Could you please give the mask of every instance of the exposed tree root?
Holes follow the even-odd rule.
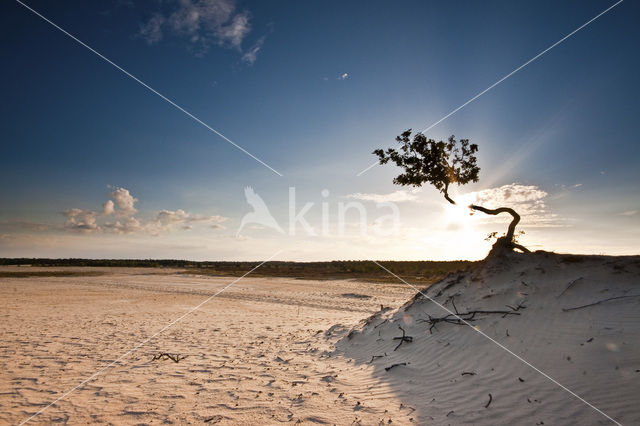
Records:
[[[476,318],[476,315],[481,314],[501,314],[503,318],[509,315],[520,315],[520,312],[514,312],[525,307],[521,303],[516,308],[510,307],[512,311],[498,310],[475,310],[462,313],[458,312],[452,296],[451,300],[455,313],[446,315],[442,317],[433,317],[427,313],[427,319],[421,318],[416,321],[419,322],[425,322],[430,324],[429,332],[432,333],[432,332],[438,323],[446,323],[460,325],[466,325],[466,323],[474,321],[481,318]]]

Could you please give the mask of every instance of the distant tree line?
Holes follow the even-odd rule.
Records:
[[[197,261],[170,259],[90,259],[68,258],[62,259],[40,258],[0,258],[0,265],[27,265],[43,267],[158,267],[184,269],[188,273],[208,275],[235,276],[241,275],[258,266],[262,262]],[[398,281],[373,262],[361,261],[294,262],[278,261],[271,261],[264,264],[252,272],[252,276],[271,276],[301,278],[382,278],[386,281]],[[442,277],[450,273],[467,268],[473,262],[465,261],[380,261],[380,263],[393,272],[404,277],[416,278],[420,281],[431,280]]]

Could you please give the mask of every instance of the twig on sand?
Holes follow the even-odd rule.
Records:
[[[510,305],[504,305],[507,307],[513,310],[514,311],[519,311],[520,309],[524,309],[528,308],[523,304],[527,301],[522,301],[524,302],[520,302],[517,306],[514,307]],[[505,316],[507,315],[503,315],[503,317]]]
[[[394,352],[395,351],[405,342],[410,343],[414,340],[412,336],[406,336],[405,330],[402,327],[398,326],[398,327],[402,332],[402,336],[398,337],[394,337],[393,340],[400,340],[399,344],[394,348]]]
[[[385,319],[385,320],[375,326],[374,325],[374,329],[375,329],[384,324],[388,322],[388,319]]]
[[[159,354],[153,356],[152,361],[165,359],[169,359],[176,363],[186,358],[188,355],[181,356],[180,354],[175,354],[175,355],[168,353],[157,353]]]
[[[467,375],[471,375],[472,376],[477,374],[474,372],[462,372],[461,375],[463,376]]]
[[[405,366],[408,364],[405,362],[400,363],[392,364],[391,366],[385,367],[385,370],[388,371],[395,367],[400,366]]]
[[[376,359],[385,357],[387,355],[386,353],[383,355],[373,355],[370,361],[368,362],[371,363]]]
[[[562,308],[562,311],[566,312],[596,305],[609,301],[614,300],[626,298],[640,297],[640,295],[630,295],[626,296],[621,296],[613,297],[605,299],[592,303],[580,306],[568,308]]]
[[[485,408],[488,408],[491,403],[493,398],[492,399],[492,394],[490,393],[488,394],[489,398],[489,399],[486,405],[485,404]]]
[[[567,286],[556,298],[559,298],[577,283],[584,278],[582,277],[580,277],[570,282]]]

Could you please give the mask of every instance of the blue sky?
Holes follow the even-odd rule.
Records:
[[[359,177],[355,175],[375,161],[371,150],[393,145],[394,136],[409,128],[423,129],[610,6],[614,1],[518,2],[245,2],[228,0],[184,1],[45,2],[32,0],[27,4],[282,173],[280,177],[132,80],[16,2],[0,4],[2,66],[0,70],[2,149],[0,160],[0,256],[157,257],[204,259],[262,259],[283,248],[283,259],[304,260],[351,258],[442,259],[481,258],[489,247],[482,236],[506,226],[475,215],[470,219],[450,213],[438,191],[427,187],[416,193],[390,183],[398,171],[391,166],[375,167]],[[576,252],[630,254],[638,252],[640,209],[638,126],[640,84],[637,77],[640,7],[627,0],[426,133],[437,140],[453,134],[479,144],[480,182],[460,189],[459,193],[482,193],[488,203],[503,201],[506,189],[522,196],[524,242],[534,248]],[[338,202],[364,202],[370,226],[378,213],[373,200],[397,200],[402,225],[393,236],[349,235],[309,236],[302,232],[284,236],[267,229],[245,229],[246,235],[235,237],[241,218],[252,209],[245,201],[244,186],[252,186],[283,225],[287,222],[289,187],[295,187],[298,203],[315,202],[307,217],[312,226],[320,226],[322,201],[329,204],[331,226],[336,226]],[[104,214],[102,204],[124,193],[112,194],[120,187],[136,200],[134,210]],[[92,211],[96,226],[76,227]],[[132,217],[139,225],[123,226]]]

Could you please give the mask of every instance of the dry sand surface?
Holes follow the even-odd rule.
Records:
[[[425,290],[430,299],[414,296],[415,291],[403,284],[376,284],[346,280],[324,281],[247,277],[32,420],[36,423],[187,424],[275,424],[283,423],[354,424],[606,425],[615,423],[497,345],[502,344],[623,425],[640,423],[640,257],[564,256],[547,253],[513,254],[495,257],[449,277]],[[189,276],[162,269],[104,269],[104,276],[0,278],[2,309],[1,334],[0,423],[19,423],[235,279]],[[476,329],[459,324],[432,300],[464,315]],[[187,356],[182,361],[152,360],[160,351]],[[400,344],[401,326],[411,338]]]
[[[564,256],[548,253],[514,254],[509,256],[491,259],[433,285],[425,294],[431,298],[419,297],[396,311],[381,312],[337,344],[339,354],[355,359],[357,366],[375,366],[371,376],[381,379],[403,403],[416,408],[415,418],[422,424],[543,425],[610,425],[615,423],[497,346],[496,342],[517,354],[620,423],[626,425],[640,425],[640,275],[640,257]],[[433,299],[451,310],[469,314],[470,324],[490,337],[494,342],[465,325],[440,321],[448,313],[435,304]],[[404,343],[394,351],[402,334],[401,326],[414,341]],[[510,314],[484,313],[471,314],[473,310],[510,312]],[[384,370],[392,365],[404,363],[388,371]],[[382,356],[371,362],[372,354]]]
[[[354,369],[353,360],[331,354],[331,345],[361,319],[380,309],[380,305],[399,307],[414,292],[404,285],[372,284],[350,281],[309,281],[269,278],[252,278],[246,277],[85,385],[30,421],[34,423],[192,424],[268,424],[291,422],[339,424],[392,422],[407,423],[413,415],[386,384],[370,375],[372,367]],[[168,270],[90,268],[107,274],[99,276],[0,278],[1,324],[0,424],[18,424],[211,295],[234,280],[230,278],[181,275]],[[187,356],[177,364],[170,360],[151,360],[159,351]],[[28,268],[1,268],[5,271],[23,271]],[[63,268],[78,273],[88,268]]]

